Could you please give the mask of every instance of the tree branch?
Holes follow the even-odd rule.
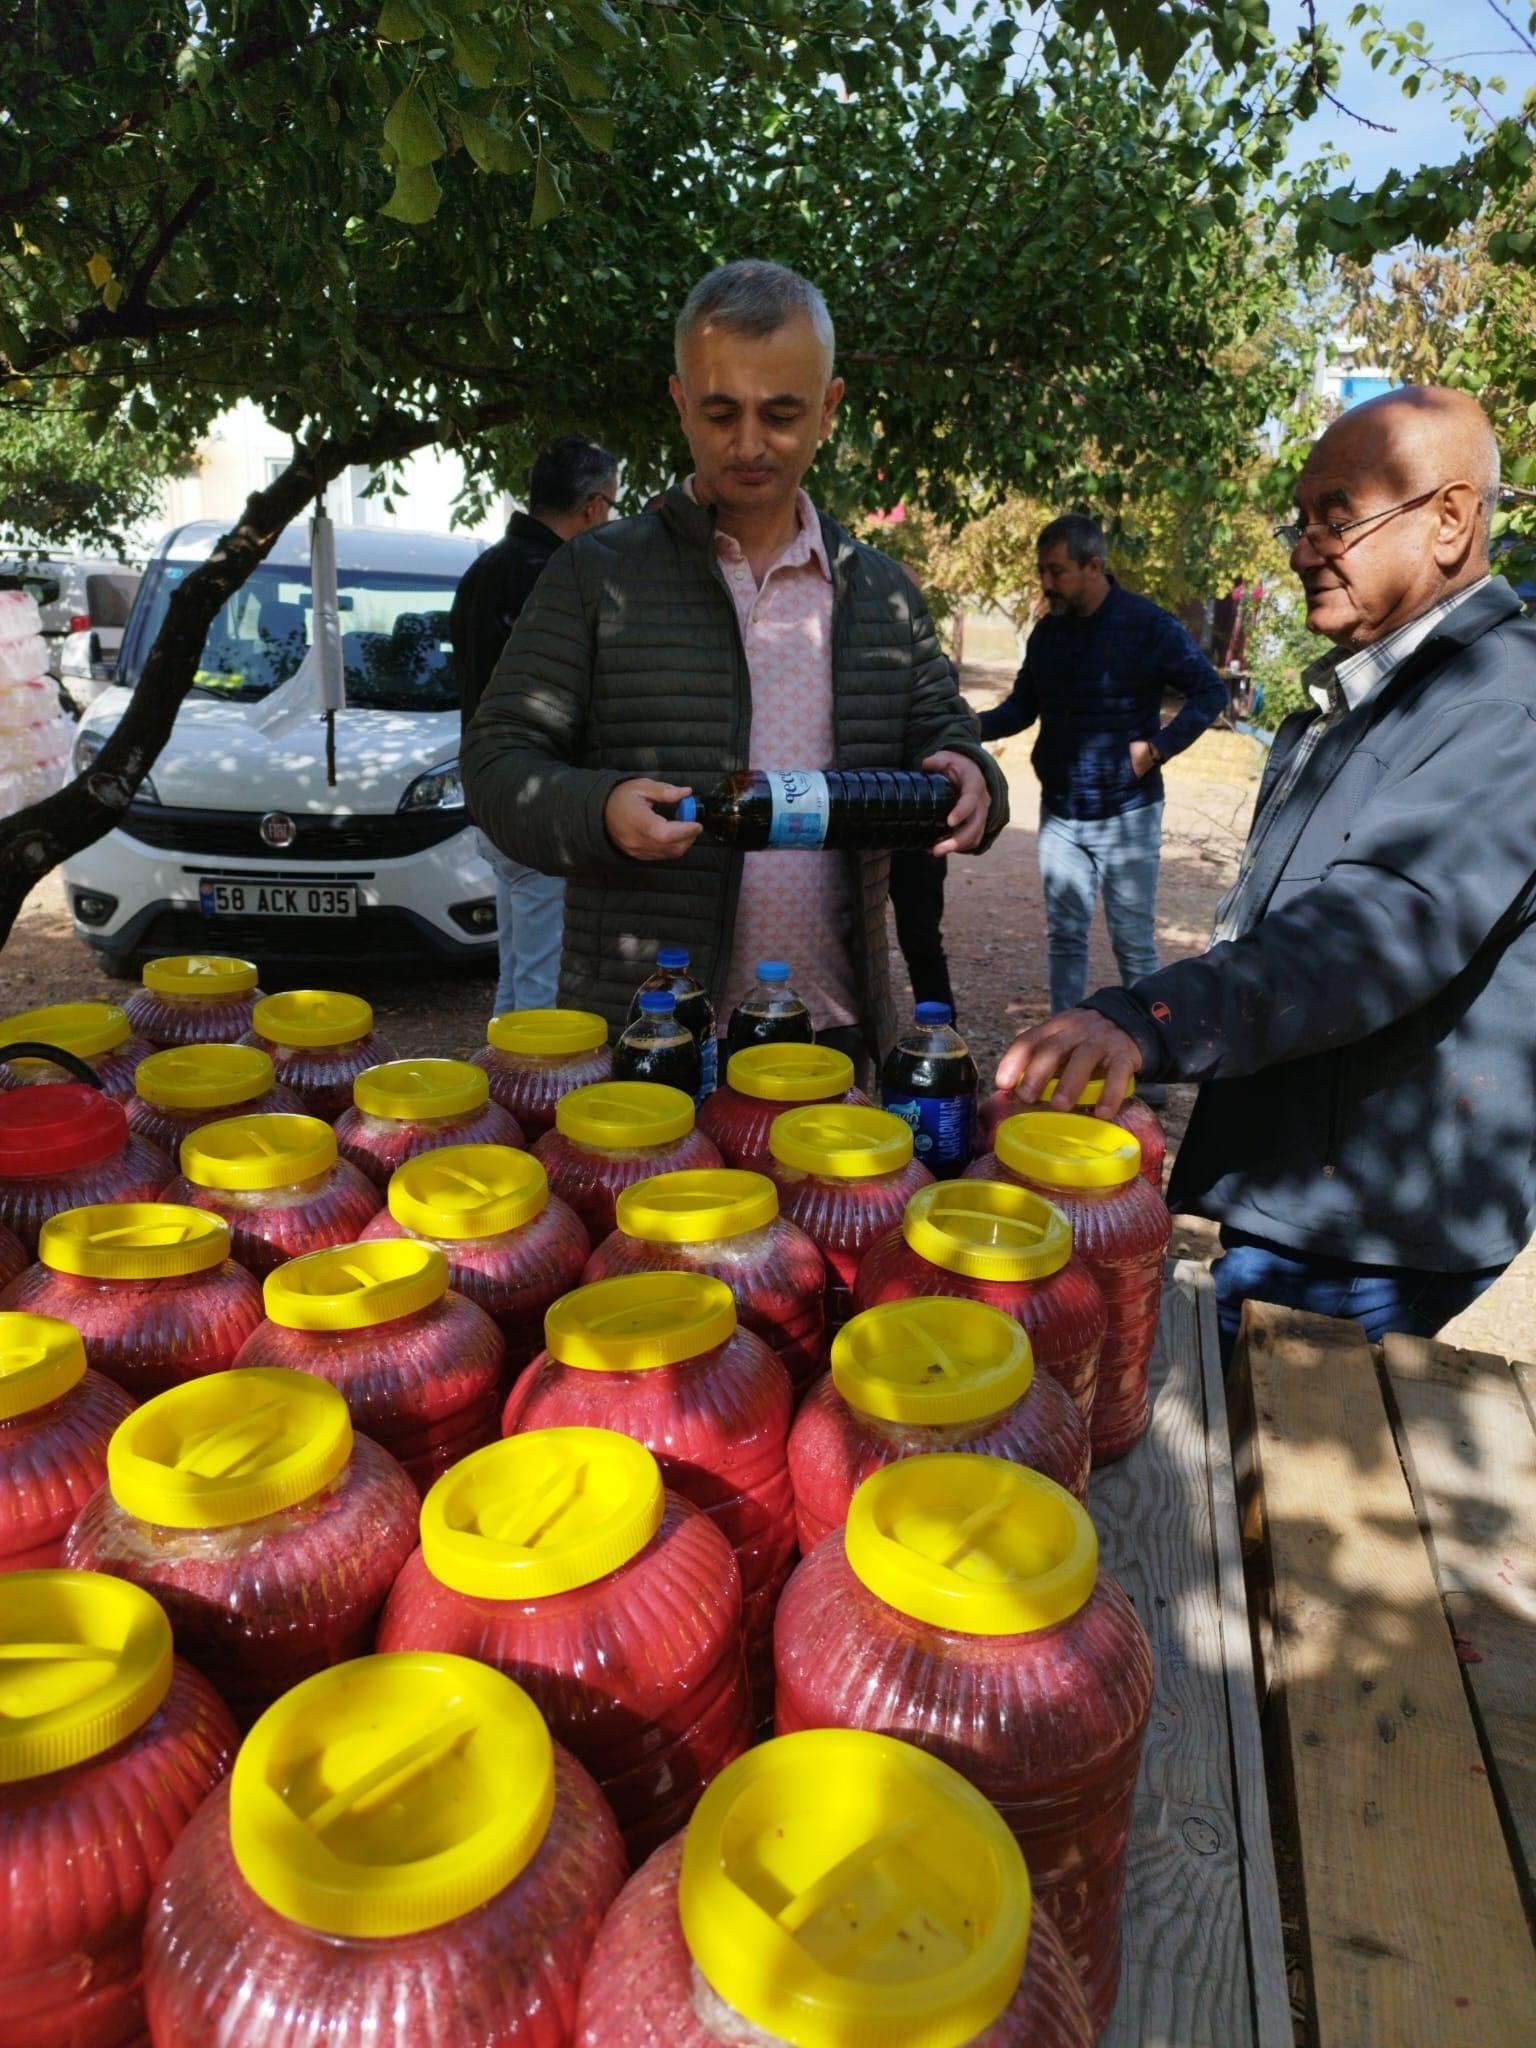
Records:
[[[136,272],[127,292],[125,304],[142,308],[153,276],[183,230],[216,188],[214,177],[206,175],[193,186],[182,203],[160,229],[148,253]]]

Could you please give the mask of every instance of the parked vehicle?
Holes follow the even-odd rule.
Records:
[[[63,682],[77,708],[82,708],[113,679],[126,623],[140,580],[140,572],[124,563],[106,559],[48,556],[30,560],[0,560],[0,580],[29,590],[40,606],[43,633],[49,647],[49,668],[55,679]]]

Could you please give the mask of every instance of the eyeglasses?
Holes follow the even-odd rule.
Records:
[[[1325,555],[1339,552],[1345,535],[1358,528],[1396,515],[1425,504],[1447,486],[1436,487],[1400,504],[1344,522],[1324,521],[1280,525],[1273,529],[1273,537],[1294,549],[1305,537],[1316,553]]]
[[[617,500],[601,492],[595,492],[591,496],[607,506],[610,512],[615,511],[617,506]]]

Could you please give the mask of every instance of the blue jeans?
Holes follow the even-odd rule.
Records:
[[[1102,888],[1106,920],[1122,982],[1128,985],[1158,969],[1154,924],[1163,806],[1159,801],[1103,820],[1069,820],[1043,811],[1038,836],[1038,855],[1046,910],[1051,1011],[1055,1013],[1077,1006],[1086,994],[1090,930],[1097,896]]]
[[[1448,1273],[1401,1267],[1354,1264],[1344,1260],[1299,1253],[1223,1230],[1224,1256],[1212,1266],[1223,1367],[1230,1367],[1244,1300],[1252,1299],[1359,1322],[1373,1344],[1387,1331],[1430,1338],[1487,1289],[1504,1269],[1500,1266],[1473,1272]]]
[[[506,856],[480,832],[480,851],[494,873],[499,971],[492,1015],[515,1009],[546,1008],[556,1005],[563,930],[564,878],[546,875]]]

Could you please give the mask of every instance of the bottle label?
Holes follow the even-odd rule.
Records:
[[[912,1128],[915,1158],[940,1178],[963,1169],[972,1160],[976,1101],[972,1093],[946,1097],[882,1097],[882,1106]]]
[[[826,775],[816,771],[780,773],[766,772],[771,802],[771,817],[767,846],[776,849],[817,849],[825,842],[829,815],[829,797]]]
[[[718,1066],[718,1040],[712,1030],[705,1034],[700,1043],[701,1065],[701,1079],[699,1091],[695,1099],[695,1108],[700,1107],[708,1096],[714,1092],[717,1086]]]

